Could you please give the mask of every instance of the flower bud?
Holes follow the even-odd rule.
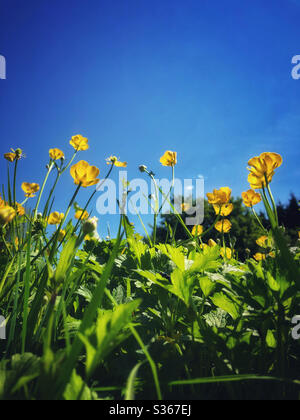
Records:
[[[18,160],[20,160],[21,159],[23,154],[23,150],[19,148],[15,150],[16,158]]]
[[[142,173],[146,171],[147,169],[148,168],[144,165],[143,165],[139,166],[140,173],[141,171]]]
[[[87,220],[83,223],[83,227],[82,227],[84,235],[93,235],[97,231],[98,221],[99,219],[96,217],[94,217]]]

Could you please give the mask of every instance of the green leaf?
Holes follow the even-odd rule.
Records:
[[[56,285],[60,284],[65,280],[67,272],[71,266],[72,263],[74,259],[75,254],[76,242],[77,238],[73,235],[68,241],[64,247],[60,257],[58,265],[55,273],[54,280]]]
[[[81,377],[77,374],[75,370],[74,370],[71,377],[70,381],[67,386],[63,396],[65,400],[70,401],[74,401],[78,400],[83,401],[88,401],[97,399],[97,394],[93,393],[92,392],[84,382]]]
[[[138,371],[141,366],[146,362],[145,361],[138,363],[132,370],[128,378],[126,387],[125,400],[134,400],[135,398],[135,390],[137,378]]]
[[[168,244],[166,245],[160,244],[162,245],[157,245],[156,248],[173,261],[176,266],[183,272],[185,271],[185,255],[184,255],[182,247],[176,248]]]
[[[280,285],[275,279],[269,271],[268,272],[267,270],[266,275],[267,282],[271,290],[276,292],[280,291]]]
[[[271,348],[275,349],[277,346],[277,341],[275,337],[273,332],[270,330],[268,330],[267,333],[266,339],[266,343],[269,348]]]
[[[237,305],[226,295],[224,293],[220,292],[221,293],[217,293],[212,297],[211,298],[212,302],[218,307],[222,309],[226,312],[230,314],[233,319],[236,320],[239,316],[239,309]]]
[[[86,367],[86,373],[89,378],[94,370],[101,361],[105,359],[110,352],[125,339],[128,337],[128,331],[125,333],[121,331],[126,328],[131,321],[133,312],[137,309],[141,302],[141,300],[136,300],[125,304],[119,305],[112,311],[103,311],[98,317],[95,327],[85,333],[87,334],[79,334],[79,337],[86,347],[87,356]]]
[[[215,282],[213,282],[210,278],[206,276],[207,277],[201,277],[199,280],[200,287],[205,297],[208,297],[214,290],[216,286]]]

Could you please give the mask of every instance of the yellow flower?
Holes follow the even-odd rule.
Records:
[[[185,203],[183,203],[182,202],[181,207],[182,212],[186,212],[190,209],[190,205]]]
[[[74,148],[77,151],[84,151],[89,149],[88,140],[89,139],[85,138],[81,135],[75,135],[77,136],[73,136],[70,142],[70,143]]]
[[[231,230],[232,226],[231,222],[227,219],[223,219],[225,220],[221,220],[216,223],[215,228],[217,231],[227,233]]]
[[[83,161],[78,162],[78,163],[71,167],[70,173],[73,178],[76,185],[80,185],[80,183],[82,187],[87,187],[92,186],[98,184],[99,180],[97,178],[100,172],[98,168],[94,166],[90,166],[87,162]]]
[[[164,166],[174,167],[177,163],[177,152],[167,151],[165,153],[160,159],[161,164]]]
[[[83,220],[87,220],[89,217],[89,213],[87,211],[80,210],[76,211],[75,216],[75,217],[78,221],[79,219]]]
[[[208,245],[204,243],[202,244],[200,244],[200,248],[204,251],[204,250],[208,249]]]
[[[0,197],[0,208],[2,208],[6,206],[6,204],[4,200],[3,200],[1,196]]]
[[[24,216],[25,214],[25,210],[23,206],[21,205],[22,204],[16,203],[17,211],[18,216]]]
[[[282,165],[282,158],[279,154],[275,153],[268,152],[266,153],[262,153],[259,157],[255,157],[249,160],[248,165],[251,167],[247,169],[251,172],[248,177],[248,181],[250,184],[251,188],[255,189],[259,189],[266,186],[266,177],[269,184],[271,182],[276,169]]]
[[[217,244],[213,239],[209,239],[208,244],[209,247],[213,247],[218,245]]]
[[[228,187],[223,187],[218,190],[214,189],[213,192],[214,193],[207,193],[208,202],[211,204],[216,205],[223,205],[228,203],[231,197],[231,194],[232,190]]]
[[[29,183],[25,182],[23,183],[22,184],[22,188],[24,192],[26,197],[31,198],[35,197],[35,193],[39,191],[40,187],[39,184],[35,183]]]
[[[66,233],[66,232],[65,230],[61,230],[58,235],[58,241],[61,242],[62,242],[65,237]]]
[[[17,157],[16,153],[6,153],[5,155],[4,153],[4,158],[10,162],[12,163],[13,162],[17,159]]]
[[[16,214],[16,212],[12,207],[8,206],[3,206],[5,207],[0,208],[0,225],[5,226],[9,223],[15,218]]]
[[[232,257],[232,250],[230,248],[226,247],[224,248],[223,246],[220,250],[220,255],[224,258],[226,254],[226,258],[228,259],[231,259]]]
[[[231,203],[227,203],[229,204],[218,205],[214,204],[213,206],[216,214],[218,215],[225,216],[225,217],[230,215],[232,212],[234,208],[234,205]],[[220,207],[221,209],[221,214],[220,211]]]
[[[54,212],[49,215],[48,222],[49,225],[59,225],[62,221],[64,218],[64,213]]]
[[[266,259],[266,255],[261,253],[257,253],[253,256],[256,261],[261,261]]]
[[[65,158],[64,154],[60,149],[54,148],[55,149],[50,149],[49,151],[49,155],[51,159],[56,160],[63,159]]]
[[[108,165],[113,165],[117,167],[122,167],[126,168],[127,166],[127,162],[120,162],[116,156],[112,156],[107,159],[106,158],[107,164]]]
[[[261,202],[262,199],[260,194],[255,192],[253,189],[249,189],[248,191],[242,193],[242,198],[245,206],[250,207],[252,207],[260,202]]]
[[[267,243],[268,237],[264,235],[265,236],[262,236],[256,240],[257,245],[261,246],[259,247],[267,248]]]
[[[276,256],[275,252],[273,251],[268,254],[268,256],[272,257],[270,258],[275,258]]]
[[[193,227],[192,234],[194,236],[198,236],[202,234],[203,232],[203,226],[201,225],[196,225]]]

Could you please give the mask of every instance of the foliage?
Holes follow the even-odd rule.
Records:
[[[280,159],[272,154],[263,154],[259,168],[267,174],[267,183],[254,172],[251,180],[262,184],[262,197],[266,210],[269,226],[264,239],[260,238],[261,258],[253,259],[245,249],[258,250],[257,238],[262,232],[254,226],[258,219],[242,206],[242,200],[233,200],[232,226],[229,238],[221,230],[221,239],[213,228],[220,217],[207,202],[204,229],[196,229],[193,236],[178,213],[165,218],[169,239],[165,240],[165,230],[157,228],[159,205],[155,207],[153,235],[143,242],[127,217],[122,214],[116,239],[100,240],[97,235],[95,218],[90,219],[86,212],[94,194],[82,209],[75,201],[79,190],[95,184],[99,169],[81,161],[70,169],[76,188],[64,213],[52,211],[54,190],[63,173],[70,167],[78,152],[88,149],[88,139],[75,135],[70,142],[76,151],[68,163],[60,149],[49,149],[50,160],[43,184],[28,184],[25,189],[25,202],[39,191],[34,211],[22,212],[16,200],[16,178],[18,162],[22,157],[22,151],[17,151],[7,157],[8,165],[16,164],[12,183],[8,166],[8,182],[2,202],[1,245],[0,314],[6,318],[7,340],[0,340],[0,400],[15,400],[184,399],[297,399],[299,395],[300,342],[292,337],[292,320],[300,309],[299,242],[291,249],[279,221],[284,220],[285,211],[295,211],[294,201],[282,212],[274,207],[269,184]],[[227,187],[209,195],[220,206],[229,204],[231,190]],[[57,171],[42,213],[37,212],[51,171]],[[161,163],[173,169],[177,162],[175,152],[167,151]],[[111,156],[107,178],[115,166],[123,167],[127,164]],[[49,222],[57,224],[54,233],[48,233]],[[142,165],[141,170],[154,179],[153,173]],[[220,239],[219,243],[204,243],[209,238]],[[69,215],[74,205],[76,223]],[[286,224],[291,233],[296,226]]]

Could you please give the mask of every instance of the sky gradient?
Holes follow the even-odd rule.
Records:
[[[169,176],[168,170],[160,165],[159,158],[167,150],[176,150],[178,154],[177,178],[196,178],[201,174],[205,180],[205,192],[224,186],[232,187],[234,197],[247,189],[247,160],[266,151],[281,153],[285,162],[276,173],[272,185],[277,201],[287,202],[291,191],[299,197],[300,80],[291,78],[292,57],[300,53],[300,0],[249,1],[167,0],[0,0],[0,52],[7,60],[7,80],[0,80],[0,155],[12,148],[22,147],[27,156],[20,165],[18,199],[22,201],[21,181],[42,183],[50,147],[59,147],[71,158],[72,149],[69,143],[71,136],[79,133],[89,138],[90,149],[78,157],[99,167],[102,178],[108,170],[104,160],[113,154],[128,162],[128,179],[139,177],[138,166],[144,163],[161,178]],[[70,175],[66,174],[57,191],[55,209],[63,212],[75,188]],[[99,234],[104,234],[108,220],[115,232],[115,218],[104,217],[100,222]],[[6,161],[0,160],[1,185],[6,177]],[[82,206],[90,191],[83,191],[78,200]]]

